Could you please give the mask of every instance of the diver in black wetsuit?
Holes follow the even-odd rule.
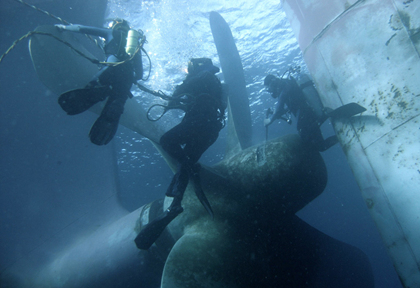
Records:
[[[97,145],[105,145],[111,141],[117,130],[120,117],[123,112],[125,103],[128,98],[133,96],[130,91],[133,83],[143,77],[143,70],[141,52],[135,48],[140,48],[144,41],[144,35],[140,32],[135,30],[131,30],[127,21],[122,19],[115,19],[109,24],[109,28],[101,28],[78,25],[55,25],[59,30],[87,34],[102,37],[105,41],[104,49],[108,62],[117,64],[103,67],[83,89],[72,90],[64,93],[59,97],[59,104],[67,114],[72,115],[78,114],[85,111],[98,102],[108,99],[99,117],[92,126],[89,135],[91,142]],[[127,36],[130,42],[127,46]]]
[[[172,98],[176,101],[187,103],[184,107],[185,114],[182,122],[164,134],[159,141],[165,151],[178,162],[178,170],[167,189],[166,196],[174,198],[170,207],[159,217],[144,227],[137,237],[135,241],[139,249],[148,249],[155,241],[167,225],[178,215],[183,211],[181,204],[184,193],[190,179],[191,179],[197,196],[209,213],[213,216],[211,208],[201,188],[199,176],[200,166],[197,162],[201,156],[217,139],[220,131],[224,125],[224,114],[226,103],[223,98],[221,81],[214,75],[220,69],[213,65],[211,60],[207,58],[198,58],[190,60],[188,68],[188,75],[181,85],[177,86]]]
[[[297,130],[303,141],[321,152],[325,151],[334,145],[338,142],[337,135],[331,136],[324,140],[320,127],[329,117],[336,118],[347,118],[365,111],[366,109],[355,103],[350,103],[333,110],[329,108],[319,107],[311,107],[305,97],[301,88],[293,77],[286,78],[278,78],[272,75],[267,75],[264,81],[264,85],[268,87],[268,91],[271,93],[273,98],[278,98],[278,102],[275,110],[273,114],[265,119],[264,124],[267,128],[275,119],[282,119],[284,114],[290,113],[297,117]],[[316,91],[316,95],[312,95],[312,97],[319,97]],[[309,85],[313,85],[312,81],[308,81]],[[317,110],[321,112],[318,113],[314,112]],[[288,123],[291,119],[286,119]]]

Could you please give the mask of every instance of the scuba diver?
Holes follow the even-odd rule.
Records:
[[[135,241],[138,248],[146,250],[151,246],[170,222],[178,215],[183,212],[181,202],[190,179],[193,183],[195,192],[200,201],[213,218],[213,212],[207,200],[201,187],[199,178],[200,164],[197,163],[202,154],[217,140],[220,131],[224,126],[224,115],[227,104],[223,98],[222,85],[220,81],[215,75],[220,70],[207,58],[192,58],[188,65],[188,73],[182,84],[177,86],[172,96],[173,102],[184,103],[183,108],[185,114],[181,122],[163,135],[160,140],[161,147],[178,162],[178,169],[171,182],[166,192],[166,196],[174,198],[170,207],[160,216],[145,226],[138,235]],[[168,108],[173,104],[168,103]]]
[[[111,141],[117,130],[120,117],[123,112],[125,103],[128,97],[133,97],[130,90],[133,83],[143,78],[143,69],[141,53],[138,53],[145,40],[144,36],[141,32],[130,29],[129,23],[125,20],[117,18],[110,22],[108,28],[101,28],[78,25],[54,25],[61,31],[66,31],[86,34],[94,36],[99,36],[105,40],[104,49],[106,56],[107,65],[100,70],[84,88],[68,91],[59,96],[58,101],[63,110],[69,115],[75,115],[83,112],[87,110],[95,104],[108,98],[100,115],[91,128],[89,135],[91,142],[97,145],[106,145]]]
[[[273,98],[278,98],[278,102],[275,111],[267,114],[267,118],[264,120],[264,124],[267,128],[274,120],[279,119],[285,120],[291,125],[291,119],[290,114],[293,114],[297,118],[297,127],[298,133],[304,142],[309,144],[320,152],[325,151],[337,143],[338,139],[336,135],[324,139],[320,127],[328,118],[336,119],[341,118],[348,118],[352,116],[366,111],[365,108],[355,103],[350,103],[342,106],[334,110],[323,106],[320,100],[319,95],[310,79],[299,85],[295,79],[291,76],[289,71],[289,77],[285,78],[278,78],[270,74],[264,79],[264,85],[268,87],[268,90],[271,94]],[[286,114],[287,118],[282,117]]]

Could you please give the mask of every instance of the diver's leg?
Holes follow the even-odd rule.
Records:
[[[135,240],[136,245],[139,249],[146,250],[150,248],[153,243],[157,240],[168,224],[180,214],[183,210],[181,204],[186,187],[188,184],[188,172],[185,166],[180,165],[179,171],[175,174],[166,194],[168,197],[173,197],[173,201],[167,210],[160,216],[155,219],[144,227],[137,236]]]
[[[111,141],[117,130],[120,118],[124,110],[125,103],[129,97],[133,97],[130,91],[134,80],[133,71],[130,61],[116,66],[106,67],[98,77],[98,84],[108,87],[112,90],[112,94],[109,98],[102,111],[100,116],[94,124],[89,134],[92,142],[98,145],[104,145]],[[109,62],[115,62],[120,61],[115,56],[111,56],[106,60]]]
[[[305,109],[300,111],[298,118],[297,127],[298,133],[305,144],[314,148],[319,151],[320,147],[322,147],[324,141],[320,127],[318,124],[316,117],[309,109]]]
[[[106,99],[109,96],[113,93],[109,87],[100,85],[99,80],[100,76],[104,74],[108,74],[109,67],[105,67],[100,70],[84,88],[71,90],[64,93],[59,96],[58,102],[62,109],[69,115],[75,115],[83,112],[87,110],[97,103]]]
[[[329,117],[328,112],[330,108],[324,108],[323,110],[323,114],[318,120],[318,122],[317,120],[319,126],[321,126],[330,116]]]
[[[185,144],[186,140],[189,136],[188,132],[189,130],[188,123],[183,121],[171,129],[162,136],[160,140],[160,144],[165,151],[178,162],[178,171],[174,176],[167,190],[166,195],[172,197],[182,194],[185,190],[188,183],[188,171],[187,166],[188,158],[183,149],[181,145]]]
[[[110,89],[107,87],[98,87],[94,88],[87,88],[71,90],[64,93],[58,98],[58,102],[62,109],[69,115],[74,115],[79,114],[87,110],[97,103],[106,99],[111,93]]]
[[[221,127],[219,123],[213,123],[205,126],[207,127],[196,127],[195,132],[195,137],[189,140],[186,144],[184,150],[186,155],[188,155],[188,174],[194,186],[194,190],[197,197],[212,218],[214,217],[213,211],[210,204],[205,195],[201,185],[200,173],[201,165],[197,163],[202,154],[217,140]]]
[[[153,244],[163,231],[167,225],[181,213],[183,212],[181,202],[190,177],[193,179],[196,193],[199,199],[213,217],[213,214],[210,205],[205,197],[200,184],[199,173],[200,166],[195,163],[199,159],[201,155],[217,138],[214,134],[209,132],[207,139],[198,145],[198,143],[185,143],[190,139],[202,139],[201,134],[195,135],[190,133],[194,131],[188,122],[184,121],[163,135],[160,141],[162,147],[166,152],[179,161],[179,170],[175,175],[166,193],[167,196],[174,197],[170,207],[159,217],[144,227],[136,237],[135,242],[138,248],[147,250]],[[186,146],[197,149],[193,151],[189,149],[187,154],[181,147],[182,144],[186,144]]]
[[[183,120],[182,122],[171,129],[162,136],[159,142],[164,150],[172,157],[178,162],[178,170],[174,176],[166,192],[166,196],[175,197],[180,202],[182,198],[189,181],[188,164],[188,158],[183,149],[181,145],[185,144],[186,141],[190,136],[188,131],[190,130],[189,123]]]
[[[166,192],[166,196],[173,197],[173,200],[170,206],[162,215],[151,222],[144,227],[137,236],[135,240],[136,245],[139,249],[146,250],[150,248],[153,243],[157,240],[168,224],[180,214],[183,210],[181,204],[185,190],[188,184],[189,176],[185,159],[186,159],[184,152],[181,146],[184,142],[185,130],[186,126],[181,123],[176,126],[167,132],[161,137],[160,142],[163,149],[172,157],[178,161],[178,171],[174,176]]]
[[[318,125],[314,125],[312,126],[307,126],[303,128],[301,128],[299,135],[300,135],[302,140],[306,145],[311,147],[317,150],[318,151],[324,151],[324,140],[319,126]]]
[[[171,197],[181,197],[182,199],[185,190],[188,184],[189,179],[188,164],[184,163],[180,164],[177,172],[174,176],[167,190],[166,195],[166,196]]]
[[[321,152],[325,151],[337,143],[339,141],[335,135],[328,138],[324,140],[320,127],[316,121],[307,121],[309,120],[304,118],[302,119],[298,119],[298,126],[299,130],[298,130],[303,142]]]
[[[71,90],[64,93],[58,98],[58,102],[62,109],[69,115],[75,115],[83,112],[87,110],[97,103],[104,100],[108,97],[113,94],[110,85],[112,82],[112,77],[115,72],[115,67],[106,66],[96,73],[90,81],[84,88]]]
[[[188,139],[185,144],[184,151],[185,155],[187,155],[190,164],[193,165],[198,162],[203,153],[217,140],[221,126],[219,122],[213,123],[207,125],[194,127],[192,124],[189,128],[189,133],[193,136],[186,139]]]
[[[164,150],[180,164],[184,162],[186,158],[185,152],[181,146],[186,143],[186,139],[190,138],[189,132],[189,127],[187,122],[183,121],[162,135],[159,142]]]

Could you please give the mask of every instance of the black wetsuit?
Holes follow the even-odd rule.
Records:
[[[188,183],[189,176],[188,169],[194,169],[194,166],[205,151],[217,140],[219,133],[223,126],[224,108],[222,97],[222,87],[218,78],[210,72],[203,71],[194,76],[188,75],[182,84],[178,86],[173,94],[174,99],[183,95],[187,95],[193,101],[186,107],[184,117],[180,124],[179,124],[164,134],[159,141],[163,149],[172,157],[178,161],[179,165],[179,169],[174,178],[167,192],[167,196],[175,197],[182,196]]]
[[[100,116],[92,127],[89,135],[92,142],[98,145],[105,145],[112,139],[117,129],[120,116],[123,112],[125,103],[128,98],[133,96],[130,91],[133,82],[142,79],[143,70],[141,54],[137,53],[133,59],[122,64],[114,66],[104,66],[83,89],[79,89],[67,92],[61,95],[59,102],[62,107],[68,114],[72,115],[80,113],[88,109],[99,101],[104,101],[108,96],[108,100]],[[63,30],[73,32],[87,34],[104,38],[105,42],[104,50],[107,58],[107,62],[120,62],[129,58],[129,55],[125,52],[126,34],[120,30],[92,27],[77,25],[72,25],[68,26],[64,26]]]
[[[96,74],[90,83],[94,84],[95,81],[99,81],[101,85],[112,85],[114,90],[116,89],[128,95],[131,95],[130,89],[133,82],[141,79],[143,75],[143,70],[141,54],[137,53],[133,60],[117,66],[105,66]],[[71,25],[78,27],[78,31],[73,31],[75,32],[97,36],[104,38],[105,40],[104,50],[107,58],[107,62],[118,62],[126,60],[129,56],[125,51],[126,35],[127,34],[119,30],[93,27],[78,25]]]
[[[274,113],[270,118],[270,124],[275,120],[281,118],[285,113],[290,112],[297,118],[297,130],[303,141],[311,145],[321,152],[326,150],[338,142],[337,137],[334,135],[324,140],[320,127],[320,125],[328,118],[327,114],[320,118],[315,113],[308,104],[302,91],[294,79],[282,79],[276,78],[270,85],[269,91],[272,93],[273,97],[278,98],[278,102]]]
[[[178,162],[178,171],[174,176],[167,190],[166,195],[174,198],[168,209],[162,214],[142,229],[135,239],[135,243],[139,249],[148,249],[162,233],[167,225],[183,211],[181,204],[184,193],[190,179],[193,181],[195,192],[199,199],[206,209],[212,215],[212,210],[202,190],[199,177],[199,166],[197,162],[201,156],[217,139],[220,131],[223,127],[225,105],[222,99],[222,87],[218,78],[212,73],[206,70],[193,75],[189,74],[182,84],[177,87],[173,95],[174,99],[186,95],[189,104],[185,107],[185,114],[182,121],[163,135],[160,140],[160,144],[165,151]]]

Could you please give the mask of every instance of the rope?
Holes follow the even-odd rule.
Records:
[[[69,47],[77,53],[88,60],[94,64],[98,64],[110,66],[116,66],[124,63],[133,59],[136,54],[140,51],[143,51],[147,57],[150,63],[148,76],[141,80],[146,80],[149,78],[151,71],[151,62],[150,58],[147,53],[143,47],[144,43],[146,42],[146,38],[143,33],[141,33],[143,36],[135,52],[127,59],[123,61],[119,62],[103,62],[93,58],[88,57],[80,51],[75,48],[69,43],[49,33],[43,32],[33,31],[29,32],[14,42],[10,48],[0,57],[0,63],[5,56],[15,47],[17,43],[30,36],[34,34],[37,34],[50,36],[61,42]],[[57,16],[39,8],[33,5],[27,3],[21,0],[14,0],[17,2],[27,6],[34,9],[63,23],[67,25],[72,25],[71,23]],[[93,42],[102,50],[104,49],[98,44],[98,42],[89,35],[85,34]]]
[[[70,25],[72,24],[63,19],[46,11],[39,8],[33,5],[27,3],[21,0],[15,0],[15,1],[25,5],[38,11],[59,21],[68,25]]]
[[[21,37],[17,40],[13,42],[13,43],[7,50],[0,58],[0,63],[7,54],[21,41],[35,34],[44,35],[52,37],[66,45],[83,57],[90,61],[94,64],[104,64],[107,62],[101,62],[98,60],[87,56],[80,51],[75,48],[69,43],[57,37],[50,33],[38,31],[31,31]]]
[[[34,9],[39,12],[40,12],[61,22],[67,25],[71,25],[73,24],[57,16],[35,6],[27,3],[21,0],[14,0],[17,2],[27,6]],[[102,46],[93,38],[92,37],[92,36],[85,34],[85,36],[89,38],[92,41],[102,50],[103,50]]]
[[[70,48],[78,54],[91,62],[96,65],[101,64],[99,65],[116,66],[122,64],[133,59],[138,52],[142,49],[142,45],[143,45],[145,41],[145,37],[142,38],[142,40],[134,53],[127,59],[123,61],[119,62],[106,62],[100,61],[94,58],[89,57],[79,50],[75,48],[68,42],[59,38],[56,36],[50,33],[38,31],[31,31],[26,34],[15,41],[13,43],[7,50],[0,58],[0,63],[7,54],[21,41],[35,34],[49,36],[64,44]]]
[[[154,122],[159,120],[165,115],[168,110],[175,109],[180,109],[185,111],[186,107],[192,104],[194,97],[190,94],[183,94],[178,97],[173,97],[165,95],[161,90],[157,91],[152,90],[145,87],[137,82],[133,83],[141,90],[148,93],[160,98],[166,101],[168,101],[168,105],[159,104],[155,104],[150,107],[147,111],[146,115],[148,120]],[[156,107],[161,107],[165,110],[156,118],[151,118],[150,115],[151,110]],[[183,98],[184,95],[187,98]]]
[[[142,85],[137,82],[133,83],[141,90],[148,93],[161,98],[162,99],[168,101],[173,100],[173,98],[164,94],[161,90],[157,91],[156,91],[149,89]]]
[[[180,103],[176,103],[178,104],[172,105],[155,104],[148,108],[146,115],[148,120],[153,122],[157,121],[163,117],[169,109],[180,109],[184,106]],[[142,85],[137,82],[133,83],[141,90],[145,92],[160,98],[170,103],[174,103],[175,98],[165,95],[161,90],[157,91],[152,90]],[[165,110],[156,118],[151,118],[150,115],[151,110],[156,107],[161,107]]]
[[[142,46],[142,50],[145,54],[148,59],[149,63],[149,69],[147,77],[142,79],[143,81],[147,81],[149,79],[151,72],[151,60],[148,54]]]

